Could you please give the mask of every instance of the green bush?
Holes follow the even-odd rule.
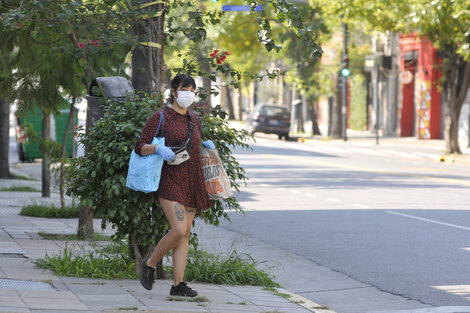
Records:
[[[21,209],[20,215],[25,216],[37,217],[54,218],[78,218],[79,207],[66,207],[62,208],[49,205],[32,204],[34,205],[27,205]]]
[[[104,117],[99,120],[80,137],[80,142],[88,148],[85,157],[73,159],[67,171],[67,194],[79,197],[81,204],[88,206],[103,217],[102,222],[103,227],[110,223],[116,229],[119,239],[128,236],[130,245],[138,262],[149,250],[169,230],[169,225],[158,204],[154,201],[152,193],[147,194],[131,190],[125,186],[130,155],[138,137],[147,120],[160,107],[156,99],[138,98],[132,100],[110,103],[105,107]],[[249,147],[244,143],[248,138],[247,132],[230,129],[227,123],[223,121],[226,113],[217,108],[203,118],[203,131],[206,139],[211,139],[219,149],[220,156],[225,162],[227,172],[231,179],[232,187],[238,191],[238,184],[235,180],[246,181],[245,172],[231,155],[229,146],[236,146]],[[211,209],[200,216],[207,222],[216,225],[221,217],[228,218],[223,207],[233,210],[241,210],[237,200],[233,197],[223,201],[212,201]],[[197,235],[191,238],[192,244],[197,245]]]

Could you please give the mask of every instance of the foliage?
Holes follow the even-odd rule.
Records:
[[[2,2],[0,9],[0,31],[2,35],[9,36],[17,52],[15,61],[9,68],[16,70],[11,72],[10,83],[15,86],[14,95],[20,102],[21,108],[26,109],[33,103],[50,113],[55,113],[61,101],[61,93],[73,96],[83,95],[86,89],[84,88],[91,79],[100,75],[118,72],[123,61],[123,56],[132,44],[132,37],[128,35],[129,23],[129,15],[119,1],[104,0],[95,2],[71,1],[11,1]]]
[[[367,96],[366,85],[364,76],[360,74],[357,74],[350,77],[350,95],[351,99],[350,106],[350,128],[356,130],[365,130],[366,126],[367,118]]]
[[[13,186],[5,188],[0,188],[0,191],[5,192],[40,192],[40,190],[30,186]]]
[[[306,19],[297,8],[287,1],[283,0],[269,1],[259,1],[264,4],[261,12],[256,11],[237,13],[233,12],[221,14],[214,10],[221,4],[195,6],[189,5],[194,11],[188,12],[188,8],[184,8],[187,15],[181,13],[181,9],[176,6],[169,6],[177,13],[168,12],[171,16],[168,20],[169,25],[173,25],[177,19],[187,19],[186,26],[169,27],[167,44],[174,40],[176,44],[165,51],[170,51],[171,64],[175,64],[173,71],[177,73],[183,72],[199,76],[208,77],[215,83],[217,74],[227,76],[226,84],[239,88],[241,79],[262,81],[264,77],[273,79],[280,73],[265,70],[265,74],[259,74],[266,65],[267,61],[262,58],[268,56],[267,52],[274,51],[279,52],[282,47],[276,44],[276,40],[282,41],[282,38],[274,34],[271,24],[275,22],[286,27],[293,36],[298,38],[305,55],[312,60],[318,60],[323,52],[317,42],[318,27],[312,23],[305,23]],[[177,33],[184,34],[186,38],[194,43],[204,41],[204,46],[209,49],[206,56],[213,67],[210,72],[200,70],[196,49],[191,46],[185,46],[185,42]],[[207,56],[214,50],[218,50],[220,45],[225,50],[233,53],[228,61],[220,64],[215,64],[214,60]],[[253,8],[259,3],[254,1],[244,1]],[[174,59],[175,55],[184,58],[182,62]],[[202,33],[201,28],[204,24],[207,31]],[[218,90],[214,88],[211,93],[217,94]],[[266,52],[260,50],[264,45]],[[216,45],[212,50],[211,45]],[[198,34],[194,34],[197,30]]]
[[[102,247],[94,243],[89,243],[89,246],[81,245],[75,245],[70,247],[68,242],[64,249],[56,255],[52,256],[46,254],[44,258],[37,258],[34,262],[39,268],[48,269],[61,276],[113,279],[137,279],[137,275],[135,271],[135,263],[129,254],[128,249],[126,244],[119,241],[111,244],[111,248],[108,246]]]
[[[189,281],[220,284],[241,285],[248,285],[272,287],[280,287],[269,274],[256,268],[264,262],[258,262],[249,255],[245,253],[239,253],[234,249],[230,251],[227,255],[217,255],[198,250],[190,249],[185,274],[185,279]]]
[[[62,208],[48,205],[34,204],[25,206],[21,210],[20,215],[25,216],[39,217],[52,218],[77,218],[79,211],[79,207],[66,207]]]

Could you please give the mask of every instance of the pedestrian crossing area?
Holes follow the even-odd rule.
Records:
[[[293,149],[297,150],[297,154],[306,155],[318,154],[318,156],[327,156],[331,155],[335,156],[354,157],[364,157],[387,158],[414,160],[430,160],[435,161],[439,159],[443,153],[437,149],[435,150],[429,149],[422,151],[418,150],[411,146],[409,147],[401,147],[397,148],[386,146],[365,145],[361,146],[350,143],[341,146],[329,143],[317,142],[305,144],[301,143],[280,141],[276,141],[276,148]],[[262,147],[273,147],[273,141],[262,138],[257,138],[254,145]]]

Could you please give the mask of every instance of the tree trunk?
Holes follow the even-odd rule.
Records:
[[[337,83],[337,92],[335,100],[333,104],[332,117],[331,121],[332,125],[331,126],[331,137],[337,139],[343,138],[342,137],[342,96],[341,85],[340,81],[341,79],[339,75],[338,74]]]
[[[152,48],[138,44],[132,52],[132,84],[137,92],[143,92],[150,96],[152,91],[152,83],[150,71],[153,69],[149,64],[151,64],[151,58],[149,57],[151,54]],[[140,42],[151,42],[150,38],[151,30],[149,29],[147,20],[141,19],[142,20],[135,20],[132,28],[134,36]],[[146,0],[141,0],[137,3],[144,4],[150,2]],[[145,11],[145,8],[140,10]]]
[[[316,109],[317,107],[314,103],[312,106],[311,116],[312,124],[312,134],[315,135],[321,135],[321,134],[318,123],[317,117],[317,113]]]
[[[458,138],[459,119],[461,110],[466,97],[467,92],[470,87],[470,63],[464,61],[462,57],[453,50],[452,52],[448,53],[448,56],[444,64],[445,81],[444,85],[446,98],[445,108],[445,130],[446,152],[448,154],[455,153],[460,154],[462,153],[459,145]]]
[[[78,226],[79,225],[77,232],[77,237],[81,239],[91,239],[94,237],[93,216],[93,212],[90,207],[86,206],[80,207],[79,214]]]
[[[75,106],[75,98],[71,103],[69,112],[69,116],[66,125],[63,138],[61,156],[61,160],[59,178],[59,188],[61,208],[65,208],[65,202],[64,181],[64,166],[66,155],[66,149],[67,139],[71,123],[74,118],[75,109],[74,104]],[[73,143],[73,134],[72,136],[72,145]]]
[[[158,12],[162,12],[160,16],[149,20],[149,24],[154,26],[150,28],[156,30],[152,33],[152,37],[155,42],[161,45],[160,49],[156,48],[152,48],[148,51],[151,56],[155,56],[153,60],[151,58],[149,61],[149,71],[153,80],[155,84],[155,89],[159,97],[161,95],[164,78],[164,71],[163,71],[165,63],[164,62],[164,34],[165,8],[165,4],[161,3],[157,4]],[[152,68],[155,73],[153,76]],[[152,65],[152,60],[153,62],[153,68]]]
[[[235,118],[234,110],[232,100],[231,90],[230,89],[230,85],[227,85],[225,86],[226,90],[227,103],[228,115],[228,119],[230,120],[234,120]]]
[[[208,108],[211,108],[211,80],[209,76],[211,73],[210,65],[207,59],[206,55],[206,51],[203,50],[204,46],[200,50],[198,55],[198,59],[200,68],[200,70],[207,74],[203,76],[202,79],[203,84],[202,89],[203,93],[205,97],[202,101]]]
[[[47,151],[42,152],[42,197],[50,197],[50,188],[51,183],[50,166],[50,162],[49,157]],[[42,137],[44,141],[50,140],[50,115],[42,111]]]
[[[13,178],[13,176],[10,172],[9,167],[9,137],[10,119],[9,121],[10,115],[10,104],[6,99],[0,98],[0,178]]]

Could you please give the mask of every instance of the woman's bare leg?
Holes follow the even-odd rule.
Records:
[[[160,198],[159,200],[165,215],[170,224],[171,229],[159,242],[155,248],[151,256],[147,261],[147,265],[155,268],[157,264],[170,250],[175,248],[180,242],[182,238],[186,235],[187,231],[187,223],[186,212],[183,205],[176,202],[167,200]]]
[[[186,233],[180,240],[173,250],[172,258],[173,262],[174,280],[174,287],[184,280],[184,276],[187,258],[188,253],[190,230],[191,232],[192,223],[194,219],[196,211],[194,208],[185,208],[185,212],[186,214],[185,218],[186,224]]]

